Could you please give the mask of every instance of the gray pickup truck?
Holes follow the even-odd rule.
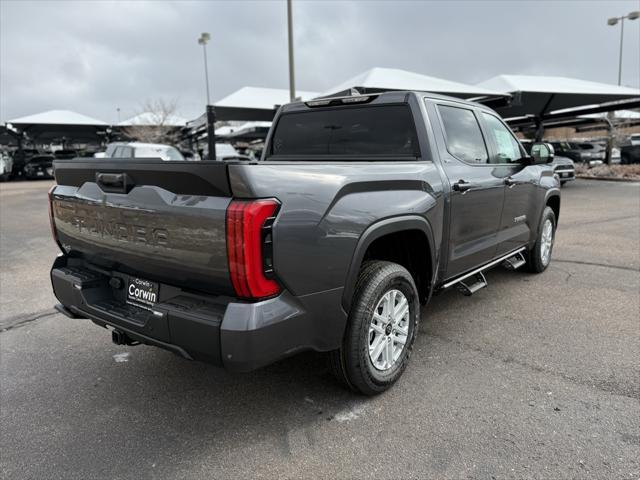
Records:
[[[162,347],[189,359],[203,360],[235,371],[249,371],[304,350],[328,352],[330,369],[350,388],[371,395],[389,388],[405,370],[419,326],[420,310],[436,292],[456,285],[467,296],[488,284],[482,272],[501,263],[512,270],[525,265],[533,272],[542,272],[549,265],[560,206],[559,180],[549,165],[554,153],[546,144],[535,144],[529,157],[511,131],[493,111],[479,104],[421,92],[393,92],[291,103],[278,109],[260,162],[167,162],[157,159],[80,159],[55,161],[56,186],[50,192],[51,231],[62,253],[54,261],[50,276],[60,312],[72,318],[86,318],[111,330],[114,343],[129,345],[141,343]]]

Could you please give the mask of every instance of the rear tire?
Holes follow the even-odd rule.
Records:
[[[329,353],[329,365],[332,372],[340,381],[355,391],[368,395],[373,395],[383,392],[392,386],[402,374],[408,363],[417,332],[420,312],[419,308],[418,293],[412,276],[405,268],[395,263],[383,261],[372,261],[364,264],[359,275],[345,334],[341,348]]]
[[[556,224],[556,219],[554,211],[547,205],[543,212],[538,231],[538,236],[535,245],[528,253],[527,264],[529,271],[536,273],[540,273],[547,269],[550,262],[555,238]]]

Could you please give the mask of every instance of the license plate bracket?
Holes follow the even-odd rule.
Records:
[[[148,280],[134,277],[130,277],[127,283],[127,303],[142,308],[149,309],[158,302],[159,294],[159,284]]]

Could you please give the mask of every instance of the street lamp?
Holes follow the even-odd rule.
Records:
[[[208,68],[207,59],[206,46],[210,38],[210,34],[204,31],[198,39],[198,44],[202,45],[203,47],[204,65],[206,86],[207,104],[208,106],[210,103],[209,81],[208,74]]]
[[[295,77],[294,58],[293,31],[292,8],[292,0],[287,0],[287,15],[288,37],[288,47],[289,69],[289,86],[290,100],[291,102],[295,101],[296,96],[295,89]]]
[[[213,105],[211,105],[210,96],[207,57],[206,46],[211,37],[209,33],[203,32],[198,39],[198,44],[203,46],[205,76],[207,103],[206,107],[207,127],[208,151],[208,156],[209,160],[216,160],[215,127],[215,110]]]
[[[621,85],[622,62],[623,46],[624,19],[634,20],[640,18],[640,11],[631,11],[628,15],[619,17],[613,17],[608,19],[606,23],[610,26],[616,26],[620,20],[621,25],[620,36],[620,41],[619,64],[618,81],[618,85]]]

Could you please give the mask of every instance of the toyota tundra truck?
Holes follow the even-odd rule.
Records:
[[[453,286],[468,296],[488,285],[483,272],[499,264],[513,270],[523,266],[538,274],[549,266],[560,209],[559,179],[552,169],[553,149],[547,144],[534,144],[529,156],[496,112],[480,104],[422,92],[389,92],[372,95],[355,95],[287,104],[278,109],[260,161],[167,162],[156,158],[55,160],[56,183],[49,195],[51,231],[61,251],[50,270],[58,311],[72,318],[84,318],[110,330],[114,343],[124,345],[147,344],[167,349],[185,358],[208,362],[233,371],[250,371],[305,350],[327,352],[331,371],[347,386],[368,396],[386,390],[399,378],[408,364],[423,311],[433,294]]]

